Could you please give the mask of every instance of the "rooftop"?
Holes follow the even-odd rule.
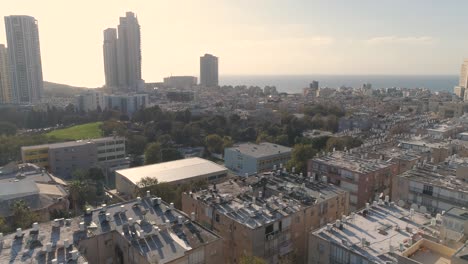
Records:
[[[344,218],[334,224],[330,224],[315,231],[312,234],[325,240],[339,245],[354,253],[365,257],[373,263],[386,263],[394,258],[388,253],[393,252],[398,254],[404,251],[411,246],[413,241],[421,238],[420,232],[423,225],[430,221],[425,215],[412,211],[406,210],[392,203],[382,202],[383,203],[376,202],[367,208]]]
[[[59,228],[53,226],[53,222],[40,223],[37,230],[31,229],[19,231],[19,237],[16,232],[3,237],[3,243],[0,238],[0,263],[38,263],[42,264],[49,263],[56,258],[57,263],[80,264],[87,263],[87,260],[77,252],[78,248],[74,241],[75,225],[79,224],[74,218],[67,224],[61,220]],[[75,260],[71,257],[75,254],[77,256]],[[65,247],[65,243],[70,243],[70,246]],[[50,248],[48,251],[48,243]]]
[[[210,186],[210,188],[190,194],[193,198],[201,200],[205,203],[211,205],[220,213],[252,229],[274,222],[287,216],[295,213],[302,209],[335,197],[340,194],[346,193],[345,191],[333,185],[320,182],[309,181],[301,176],[282,172],[280,173],[271,172],[245,178],[237,178],[218,184]]]
[[[359,157],[346,152],[340,151],[334,151],[334,152],[312,159],[316,162],[334,166],[350,171],[364,174],[384,169],[392,165],[393,163],[387,161],[383,161],[379,159],[368,159],[364,157]]]
[[[26,150],[42,148],[60,148],[78,146],[88,143],[95,143],[104,142],[112,140],[124,140],[124,138],[122,137],[102,137],[104,138],[100,138],[85,140],[80,140],[63,142],[47,144],[29,146],[25,146],[21,147],[21,150]]]
[[[468,193],[468,182],[462,180],[456,177],[456,169],[449,167],[454,164],[448,164],[446,165],[442,163],[437,165],[426,163],[417,165],[412,169],[401,174],[397,177],[402,177],[410,179],[410,180],[420,182],[434,186],[443,187],[446,189],[458,191]]]
[[[264,142],[259,144],[249,143],[238,144],[229,149],[237,151],[245,155],[251,156],[255,158],[262,158],[272,156],[278,154],[285,153],[289,153],[293,150],[291,148],[275,144]]]
[[[126,178],[135,184],[136,184],[146,177],[156,178],[160,182],[172,182],[187,179],[204,175],[208,176],[213,175],[217,175],[223,173],[228,173],[226,168],[211,161],[196,157],[192,158],[182,159],[173,161],[149,165],[126,169],[117,170],[116,173]]]
[[[53,227],[55,221],[39,224],[39,233],[32,236],[31,229],[23,232],[25,235],[22,243],[14,238],[15,234],[10,234],[4,238],[5,243],[11,247],[3,247],[0,257],[0,262],[9,263],[12,259],[21,263],[29,263],[35,258],[45,258],[49,260],[55,257],[59,258],[58,262],[75,263],[84,263],[84,258],[80,257],[77,262],[66,262],[70,257],[68,253],[65,257],[63,246],[66,240],[70,241],[75,247],[79,247],[80,241],[90,239],[94,239],[105,233],[114,232],[121,234],[136,251],[143,256],[147,257],[149,262],[155,260],[159,263],[167,263],[182,257],[188,251],[219,239],[220,237],[192,221],[184,214],[156,197],[149,196],[142,199],[107,206],[103,205],[95,210],[91,210],[82,216],[71,219],[57,219],[57,227]],[[50,241],[53,251],[58,253],[44,254],[45,244]],[[31,245],[35,246],[31,249],[25,249]],[[72,248],[65,250],[69,253]],[[34,250],[37,246],[41,250]],[[94,256],[88,256],[90,260]],[[12,244],[17,245],[12,248]]]

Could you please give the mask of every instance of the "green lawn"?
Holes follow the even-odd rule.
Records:
[[[80,125],[73,126],[68,128],[55,130],[45,134],[49,137],[53,137],[57,139],[66,140],[77,140],[84,139],[97,138],[101,137],[101,131],[100,126],[103,122],[94,122],[96,123],[91,123]]]

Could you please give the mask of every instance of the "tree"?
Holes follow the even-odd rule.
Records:
[[[156,142],[155,142],[148,145],[145,151],[145,164],[151,164],[158,163],[162,161],[161,152],[161,147],[160,143]]]
[[[317,152],[310,144],[296,144],[293,149],[292,152],[291,158],[287,165],[288,169],[291,170],[293,166],[294,167],[295,167],[296,172],[301,172],[305,174],[307,171],[307,161],[315,156]]]
[[[129,154],[137,155],[141,155],[144,153],[146,145],[147,145],[147,138],[141,135],[132,135],[127,138],[127,150]]]
[[[328,151],[332,151],[333,149],[338,150],[344,150],[345,146],[348,149],[358,147],[362,144],[362,140],[349,136],[346,136],[342,137],[332,137],[327,140],[326,146],[326,150]]]
[[[0,122],[0,135],[15,135],[17,131],[17,128],[15,124],[8,122]]]
[[[209,134],[205,139],[205,143],[207,148],[209,152],[214,153],[221,153],[223,150],[223,145],[224,143],[223,138],[216,134]]]
[[[18,228],[18,227],[23,229],[30,228],[32,224],[33,223],[37,221],[38,217],[35,213],[31,212],[29,207],[25,201],[23,200],[18,200],[13,203],[13,204],[11,209],[13,214],[12,216],[12,220],[16,228]]]
[[[5,219],[6,218],[0,217],[0,232],[5,233],[7,233],[10,229],[10,228],[7,223]]]
[[[181,159],[183,159],[184,158],[180,152],[177,149],[173,148],[165,148],[161,150],[161,161],[165,162],[170,161]]]

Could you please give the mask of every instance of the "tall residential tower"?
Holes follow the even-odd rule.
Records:
[[[127,12],[125,17],[120,17],[120,23],[117,29],[106,29],[104,32],[104,45],[103,49],[104,53],[104,61],[106,78],[106,86],[125,92],[132,91],[137,91],[142,82],[141,73],[141,47],[140,26],[134,13],[130,12]]]
[[[12,103],[13,96],[11,88],[10,75],[10,69],[9,65],[8,52],[6,47],[2,44],[0,44],[0,104]]]
[[[218,86],[218,57],[214,56],[210,54],[205,54],[204,56],[200,57],[200,83],[202,86],[209,87],[214,87]]]
[[[37,21],[34,17],[19,15],[5,17],[5,21],[8,49],[10,68],[10,75],[13,94],[13,102],[21,104],[27,104],[36,103],[40,100],[43,88],[43,79],[39,40],[38,25]]]

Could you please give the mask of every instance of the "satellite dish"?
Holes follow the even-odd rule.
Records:
[[[398,202],[398,206],[403,207],[405,206],[405,202],[403,200],[399,200]]]
[[[411,206],[412,209],[418,210],[418,206],[419,207],[417,204],[413,203]]]

